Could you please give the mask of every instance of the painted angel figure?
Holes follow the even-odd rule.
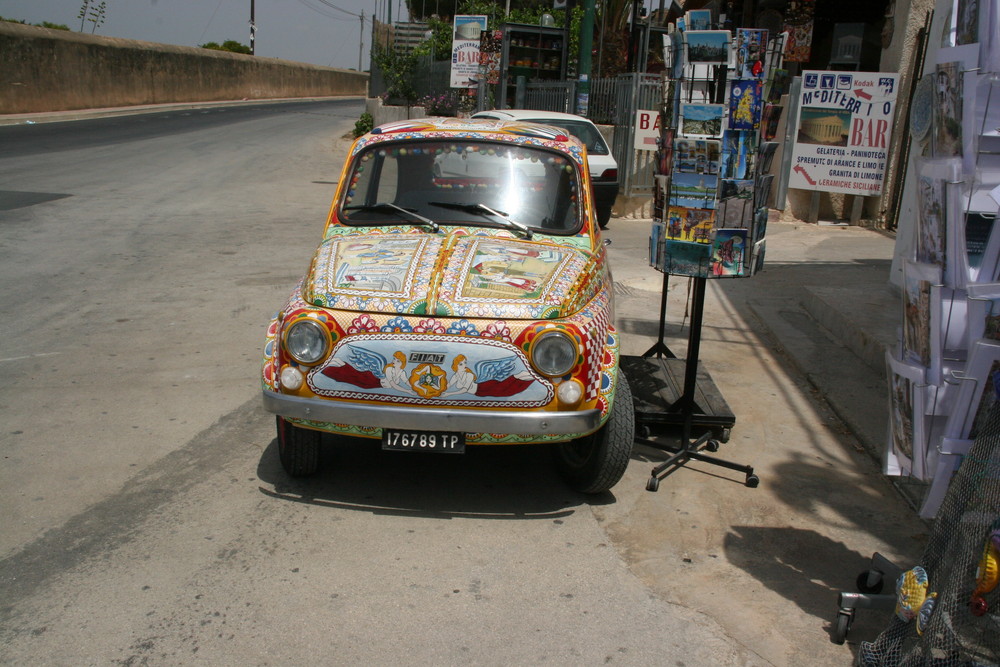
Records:
[[[356,345],[348,345],[350,353],[347,361],[339,358],[333,359],[328,367],[322,370],[322,374],[337,381],[368,389],[379,387],[396,390],[408,394],[415,393],[410,385],[405,370],[406,358],[402,351],[395,351],[391,362],[377,352]]]
[[[475,371],[469,369],[467,357],[460,354],[453,360],[452,367],[454,372],[449,379],[448,386],[442,397],[460,394],[470,394],[478,396],[505,397],[513,396],[525,390],[535,380],[527,370],[514,374],[516,356],[478,361],[475,365]]]

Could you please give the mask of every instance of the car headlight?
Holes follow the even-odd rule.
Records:
[[[285,348],[294,360],[302,364],[309,365],[316,364],[326,356],[329,348],[329,336],[324,326],[312,319],[301,319],[291,324],[286,331],[284,337]]]
[[[538,371],[547,376],[554,377],[565,375],[573,368],[577,360],[577,349],[572,339],[565,333],[554,331],[541,335],[532,347],[531,352],[532,363]]]

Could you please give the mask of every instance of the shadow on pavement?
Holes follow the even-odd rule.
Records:
[[[505,520],[554,519],[570,516],[581,506],[610,504],[617,501],[611,492],[590,496],[572,491],[557,474],[546,445],[469,447],[464,455],[432,454],[381,451],[379,442],[362,439],[342,438],[334,445],[330,444],[331,436],[326,436],[321,469],[314,477],[292,478],[285,473],[278,459],[276,438],[265,450],[258,466],[258,478],[273,488],[260,488],[265,495],[295,502],[382,514],[404,515],[443,519],[462,518],[488,518]]]
[[[828,619],[823,628],[832,638],[837,611],[837,596],[840,591],[855,591],[854,578],[870,566],[871,554],[861,554],[814,530],[788,527],[733,526],[724,538],[724,546],[728,559],[770,589],[782,595],[797,606],[806,615]],[[851,643],[874,639],[888,622],[892,612],[881,610],[861,610],[856,617],[850,636]],[[837,577],[830,577],[830,573],[838,573]]]

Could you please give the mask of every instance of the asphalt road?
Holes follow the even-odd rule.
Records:
[[[0,435],[0,664],[208,664],[777,665],[701,610],[666,598],[633,572],[622,543],[611,538],[601,516],[618,519],[633,505],[632,491],[590,499],[567,490],[538,448],[495,448],[443,460],[392,456],[361,445],[336,453],[325,476],[292,483],[278,465],[272,418],[260,408],[258,375],[264,326],[299,278],[315,245],[344,159],[345,136],[363,109],[358,101],[145,114],[121,118],[0,128],[0,349],[2,431]]]

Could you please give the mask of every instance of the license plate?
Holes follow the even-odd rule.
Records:
[[[382,450],[409,451],[422,451],[436,453],[464,453],[465,445],[464,433],[415,431],[388,429],[383,429]]]

